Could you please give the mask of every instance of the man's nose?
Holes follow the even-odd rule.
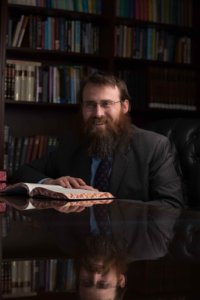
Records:
[[[96,271],[93,273],[93,282],[95,286],[96,284],[99,280],[101,276],[101,273],[100,273]]]
[[[97,117],[100,117],[104,115],[104,111],[100,105],[101,104],[97,104],[94,111],[94,115]]]

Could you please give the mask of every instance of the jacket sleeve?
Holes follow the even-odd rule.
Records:
[[[166,138],[162,137],[158,143],[155,149],[154,154],[151,161],[149,165],[149,198],[154,201],[166,202],[171,205],[178,208],[184,208],[184,201],[183,197],[181,180],[178,176],[174,167],[171,153],[170,148],[170,141]]]

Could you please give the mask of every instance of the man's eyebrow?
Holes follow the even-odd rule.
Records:
[[[115,100],[109,99],[102,99],[99,101],[113,101]],[[96,102],[96,101],[91,99],[91,100],[86,99],[85,101],[89,101]]]

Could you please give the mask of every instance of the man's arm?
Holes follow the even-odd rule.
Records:
[[[33,161],[33,162],[24,165],[17,170],[14,174],[12,179],[12,183],[21,182],[37,183],[43,179],[48,177],[49,178],[57,178],[59,177],[58,166],[58,148],[56,151],[49,153],[49,154],[42,157]]]
[[[149,194],[150,198],[154,201],[160,201],[164,203],[167,203],[175,207],[180,208],[184,208],[184,202],[182,190],[182,186],[181,181],[177,174],[173,164],[173,159],[172,159],[170,143],[167,138],[163,137],[158,143],[156,148],[152,159],[149,165]]]

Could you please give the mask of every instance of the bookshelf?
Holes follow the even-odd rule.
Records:
[[[142,20],[116,16],[116,6],[117,0],[102,0],[102,14],[95,14],[42,7],[12,4],[8,4],[7,1],[0,1],[0,68],[1,72],[0,83],[0,169],[3,169],[4,145],[4,125],[7,124],[14,129],[13,135],[17,137],[34,135],[38,134],[43,135],[54,135],[60,137],[64,131],[68,130],[72,127],[74,119],[79,111],[79,105],[66,103],[46,103],[38,102],[16,101],[5,99],[4,94],[5,71],[6,59],[41,62],[43,66],[74,65],[78,66],[82,65],[113,72],[120,71],[132,71],[143,72],[146,76],[146,103],[145,107],[132,106],[131,114],[133,121],[136,125],[141,126],[146,122],[160,119],[178,117],[199,117],[199,112],[200,104],[198,99],[200,94],[199,85],[196,94],[197,104],[197,111],[192,111],[173,109],[149,108],[148,104],[150,100],[149,94],[150,86],[149,67],[173,69],[178,70],[195,71],[197,74],[197,82],[199,82],[200,76],[200,59],[199,55],[200,45],[200,20],[199,16],[200,10],[200,4],[198,0],[193,0],[193,26],[187,26]],[[25,33],[22,47],[18,47],[6,46],[7,23],[8,17],[12,19],[19,20],[22,14],[29,15],[40,15],[44,19],[48,17],[60,18],[63,17],[70,20],[77,20],[83,22],[91,22],[99,27],[99,54],[81,53],[40,49],[30,49],[28,46],[28,35]],[[186,35],[191,38],[191,56],[192,60],[190,64],[146,59],[142,58],[139,59],[115,56],[114,52],[115,44],[115,26],[121,25],[131,27],[138,26],[142,28],[146,28],[150,26],[182,36]],[[48,294],[48,297],[53,299],[55,297]],[[0,233],[1,231],[1,218],[0,220]],[[67,296],[64,293],[63,298]]]
[[[197,83],[199,79],[200,62],[198,53],[199,51],[199,36],[200,30],[198,14],[200,10],[200,3],[196,0],[193,1],[193,16],[192,20],[178,24],[173,22],[166,24],[158,16],[155,23],[151,17],[144,19],[141,14],[140,18],[133,18],[127,17],[127,11],[124,10],[124,18],[119,13],[119,2],[123,11],[124,1],[113,0],[109,1],[102,0],[102,14],[87,13],[78,11],[72,11],[55,8],[31,6],[25,5],[9,4],[5,2],[1,4],[1,26],[0,30],[1,46],[0,66],[3,74],[0,84],[1,100],[1,115],[2,115],[0,127],[0,166],[3,167],[3,158],[4,124],[9,124],[9,126],[14,128],[14,136],[21,136],[37,134],[49,134],[61,136],[63,125],[65,125],[65,131],[71,128],[73,121],[79,110],[79,105],[48,103],[30,103],[26,101],[12,101],[4,98],[5,63],[6,59],[41,62],[44,67],[49,65],[53,66],[64,65],[78,66],[82,65],[113,72],[133,71],[145,73],[146,79],[146,90],[145,103],[142,108],[132,102],[132,109],[131,114],[136,125],[141,125],[145,122],[156,119],[174,116],[198,116],[198,103],[196,103],[197,107],[197,111],[184,111],[180,109],[165,109],[149,107],[150,98],[149,94],[150,84],[149,68],[153,67],[179,70],[194,71],[197,73]],[[19,20],[23,13],[26,16],[33,15],[38,15],[45,20],[49,17],[56,18],[64,18],[68,20],[75,20],[83,22],[90,22],[95,25],[99,26],[99,54],[85,53],[81,53],[29,48],[29,35],[25,32],[21,47],[14,47],[6,45],[5,37],[7,33],[7,19]],[[178,36],[188,36],[191,40],[191,63],[182,63],[163,61],[155,59],[133,58],[116,56],[114,52],[115,46],[115,26],[126,26],[130,28],[137,26],[141,28],[157,28]],[[55,120],[55,126],[51,126],[51,119]],[[196,99],[198,99],[199,92],[197,89]],[[36,114],[39,122],[35,122]],[[142,11],[142,5],[139,10]],[[44,125],[48,124],[48,128]]]

